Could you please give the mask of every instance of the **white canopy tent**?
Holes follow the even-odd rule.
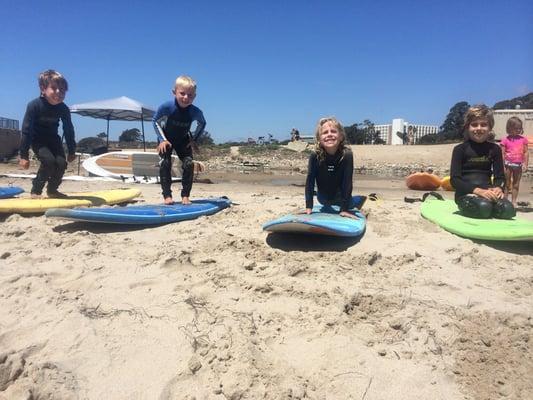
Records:
[[[120,96],[122,97],[78,104],[70,106],[71,112],[84,116],[107,120],[107,136],[106,145],[108,148],[109,142],[109,120],[134,121],[141,120],[143,145],[144,150],[146,150],[144,127],[144,121],[151,121],[155,111],[139,102],[125,96]]]

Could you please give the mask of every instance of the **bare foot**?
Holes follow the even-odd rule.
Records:
[[[42,199],[42,195],[40,194],[31,193],[31,196],[30,194],[31,199]]]
[[[181,203],[185,205],[187,205],[191,204],[190,198],[188,197],[182,197],[182,201]]]
[[[174,202],[172,198],[173,197],[165,197],[164,200],[164,204],[169,205],[175,204],[174,203]]]

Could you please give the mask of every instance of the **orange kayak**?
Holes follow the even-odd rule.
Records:
[[[430,173],[424,172],[419,172],[409,175],[406,179],[406,185],[409,189],[416,190],[435,190],[439,188],[441,184],[441,179],[436,175]]]

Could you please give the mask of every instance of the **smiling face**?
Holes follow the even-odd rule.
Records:
[[[341,131],[340,133],[335,124],[331,121],[326,121],[321,127],[319,137],[319,144],[328,154],[332,155],[336,153],[343,137]]]
[[[468,126],[468,130],[470,139],[471,140],[477,143],[482,143],[488,140],[490,130],[490,126],[488,120],[484,118],[478,118],[471,121]]]
[[[52,105],[57,105],[63,102],[65,98],[66,93],[66,89],[63,85],[59,85],[55,82],[51,82],[45,89],[41,88],[41,93],[44,98]]]
[[[190,87],[179,85],[177,85],[173,91],[173,93],[179,106],[182,108],[186,108],[192,104],[196,96],[196,91],[194,87]]]
[[[57,105],[63,102],[65,98],[65,95],[68,89],[68,83],[64,76],[58,72],[54,70],[46,70],[39,74],[38,80],[41,96],[45,98],[50,105]]]

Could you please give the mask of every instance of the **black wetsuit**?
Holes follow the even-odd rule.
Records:
[[[487,189],[493,187],[500,187],[503,191],[503,186],[505,182],[504,168],[502,154],[500,147],[494,143],[488,142],[479,143],[469,140],[454,147],[452,157],[450,171],[451,183],[455,189],[455,200],[463,214],[475,218],[488,218],[492,216],[499,218],[509,218],[514,216],[514,209],[510,210],[509,205],[512,209],[512,204],[504,199],[497,201],[494,206],[491,201],[472,194],[475,188]]]
[[[313,195],[315,183],[317,187],[317,197],[321,203],[339,205],[342,212],[352,208],[352,197],[353,159],[353,155],[351,151],[347,149],[343,152],[339,151],[334,155],[326,155],[324,160],[319,160],[317,153],[312,153],[309,158],[305,192],[306,208],[313,208]]]
[[[21,130],[22,135],[21,140],[20,155],[21,159],[28,159],[30,146],[41,163],[32,187],[31,194],[41,194],[45,184],[49,183],[47,189],[50,194],[56,192],[61,182],[67,163],[61,137],[58,135],[59,121],[61,120],[69,155],[74,155],[76,147],[74,129],[69,108],[63,103],[52,105],[43,97],[39,97],[28,103]]]
[[[171,197],[171,157],[173,148],[182,162],[183,173],[182,176],[182,197],[189,197],[191,192],[193,177],[193,155],[191,145],[191,141],[196,141],[200,135],[204,130],[206,123],[202,111],[197,107],[193,105],[183,108],[178,105],[176,100],[171,100],[161,105],[157,111],[153,118],[153,123],[159,142],[166,140],[171,143],[172,149],[160,155],[162,159],[160,165],[160,175],[163,197]],[[193,121],[197,121],[197,126],[195,132],[191,135],[190,130]]]

